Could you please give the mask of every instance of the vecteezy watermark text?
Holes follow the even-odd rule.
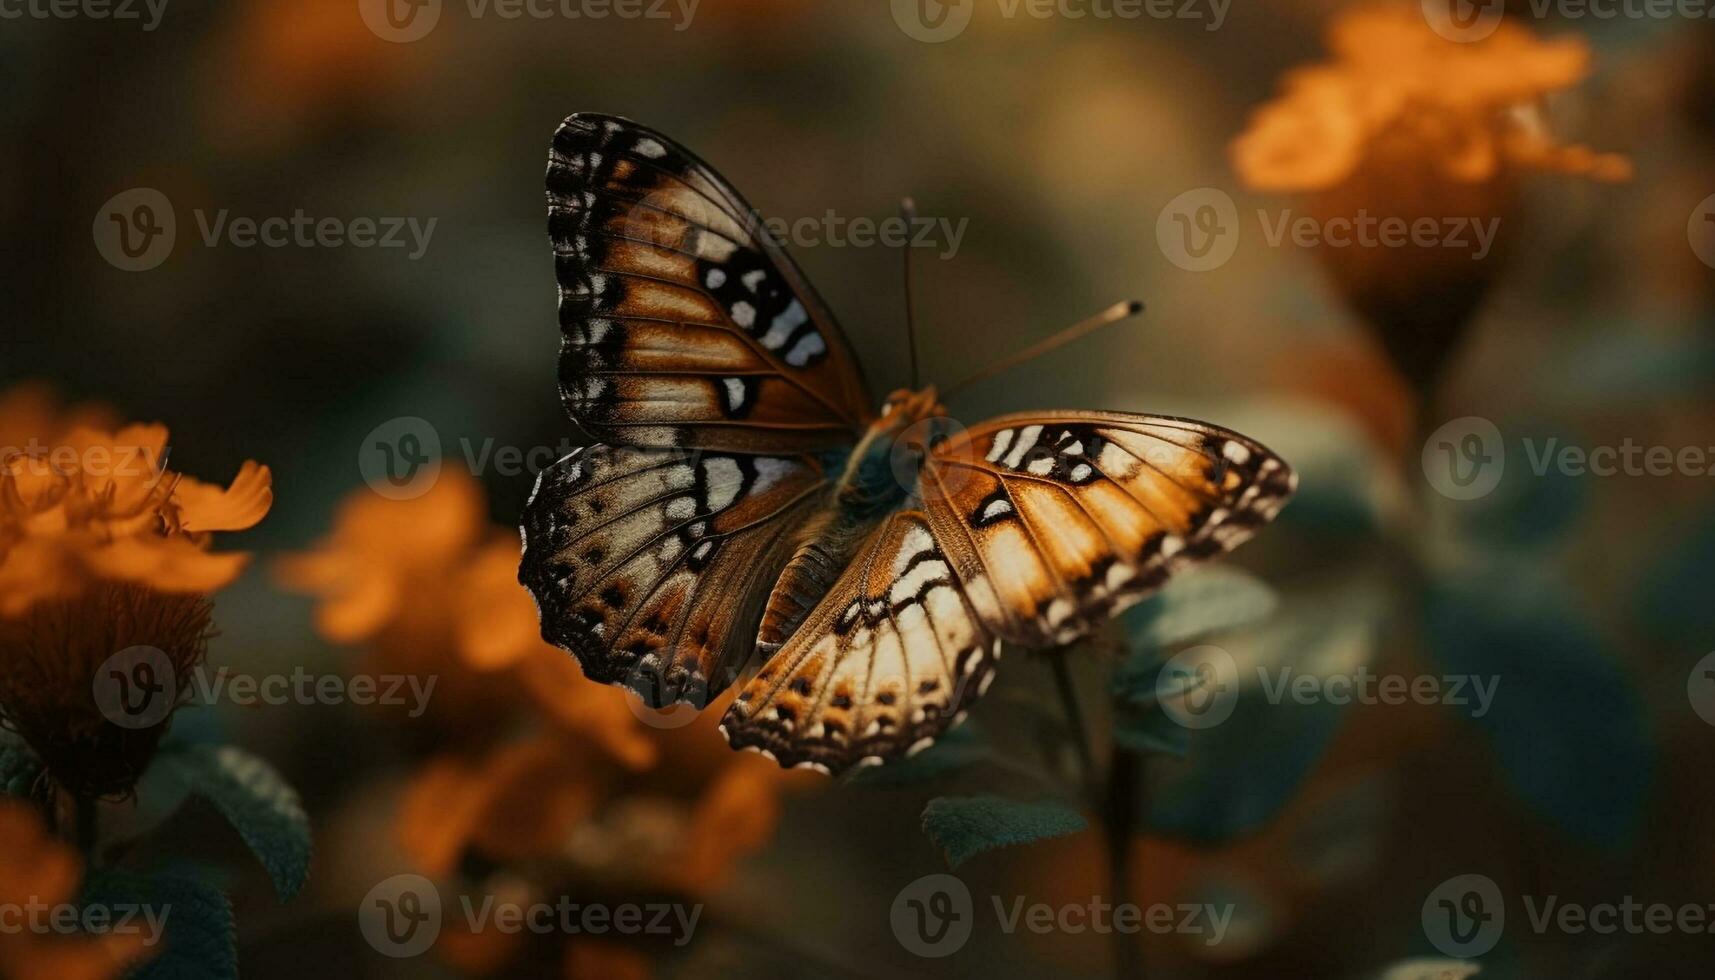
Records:
[[[1256,688],[1268,704],[1399,706],[1405,705],[1444,706],[1468,709],[1472,718],[1484,718],[1493,707],[1500,681],[1499,676],[1459,675],[1403,675],[1378,673],[1363,665],[1350,672],[1300,672],[1290,665],[1274,668],[1260,664],[1255,668]],[[1231,718],[1244,687],[1236,659],[1223,648],[1201,644],[1182,651],[1165,662],[1155,680],[1155,701],[1176,723],[1191,729],[1210,729]]]
[[[161,939],[172,909],[170,904],[156,905],[133,903],[88,903],[46,902],[34,895],[24,901],[0,903],[0,935],[32,934],[46,936],[100,935],[104,934],[141,935],[143,946],[155,946]]]
[[[201,245],[208,248],[225,246],[243,249],[322,248],[399,249],[413,262],[421,258],[428,249],[439,219],[435,217],[397,216],[314,216],[299,207],[289,215],[262,216],[236,215],[224,207],[211,211],[199,208],[192,211]],[[177,215],[168,197],[153,188],[134,188],[111,197],[97,212],[91,232],[98,253],[114,267],[127,271],[146,271],[160,266],[172,253],[178,237]]]
[[[681,947],[692,940],[704,905],[660,902],[585,903],[564,895],[552,900],[528,900],[488,894],[480,896],[459,895],[455,906],[465,933],[596,935],[659,937]],[[377,952],[397,958],[417,956],[427,951],[437,940],[449,912],[436,885],[421,875],[406,873],[386,878],[369,891],[358,908],[359,931]]]
[[[124,729],[145,729],[161,723],[180,705],[226,703],[241,707],[281,706],[286,704],[406,707],[410,718],[417,718],[426,710],[438,679],[437,675],[373,674],[316,674],[298,666],[287,672],[252,674],[201,665],[181,679],[166,652],[151,646],[133,646],[117,652],[98,667],[92,681],[92,695],[105,718]]]
[[[75,19],[129,21],[141,21],[143,32],[152,32],[161,22],[168,0],[0,0],[0,20],[70,20]]]
[[[1629,894],[1597,902],[1569,901],[1558,895],[1523,894],[1521,898],[1527,927],[1533,934],[1663,936],[1676,934],[1715,935],[1715,902],[1645,902]],[[1459,959],[1481,956],[1493,949],[1502,937],[1509,917],[1505,897],[1496,881],[1482,874],[1464,874],[1445,880],[1427,896],[1422,907],[1422,921],[1426,936],[1439,951]]]
[[[1204,22],[1205,31],[1218,31],[1225,21],[1232,0],[993,0],[999,16],[1007,20],[1026,18],[1042,21],[1053,19],[1077,20],[1179,20]],[[969,26],[979,0],[891,0],[891,13],[899,29],[913,39],[927,43],[940,43],[957,37]]]
[[[700,0],[464,0],[470,19],[592,21],[621,20],[671,21],[674,31],[683,31],[691,25]],[[372,33],[389,42],[408,43],[425,38],[439,22],[443,11],[443,0],[358,0],[360,16]]]
[[[1273,213],[1260,207],[1254,212],[1265,246],[1276,249],[1288,244],[1301,248],[1419,248],[1439,248],[1467,254],[1472,261],[1482,261],[1492,252],[1499,230],[1500,218],[1462,215],[1405,217],[1376,215],[1363,208],[1349,216],[1317,217],[1286,209]],[[1187,191],[1173,198],[1159,213],[1156,228],[1158,246],[1171,263],[1187,271],[1206,272],[1223,266],[1233,257],[1243,236],[1239,211],[1231,196],[1216,188],[1206,187]]]
[[[1007,935],[1022,931],[1038,934],[1063,933],[1174,934],[1195,937],[1208,946],[1218,945],[1226,935],[1235,909],[1230,905],[1113,902],[1096,895],[1086,901],[1057,903],[1033,902],[1020,894],[1009,899],[997,894],[989,896],[995,923]],[[919,877],[900,890],[890,908],[890,922],[900,945],[916,955],[931,958],[947,957],[964,946],[973,930],[977,914],[968,888],[957,876],[941,873]]]
[[[1715,477],[1715,446],[1647,444],[1626,436],[1617,444],[1582,445],[1553,437],[1537,438],[1526,436],[1518,440],[1529,472],[1540,479],[1552,473],[1567,477],[1630,478]],[[1509,454],[1501,430],[1491,420],[1471,415],[1442,424],[1426,440],[1420,458],[1427,482],[1444,496],[1456,500],[1469,500],[1487,496],[1501,484]]]
[[[1525,6],[1514,5],[1512,12],[1517,18],[1527,15],[1539,21],[1551,18],[1575,22],[1627,20],[1698,20],[1715,18],[1715,0],[1530,0]],[[1506,0],[1421,0],[1420,6],[1425,20],[1436,33],[1449,40],[1468,43],[1486,39],[1497,31],[1508,8]]]

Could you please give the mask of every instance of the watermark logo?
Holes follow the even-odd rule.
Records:
[[[1442,495],[1455,500],[1470,500],[1486,496],[1494,491],[1501,481],[1505,465],[1505,447],[1498,427],[1485,417],[1469,416],[1447,422],[1432,433],[1426,441],[1421,454],[1421,464],[1428,482]]]
[[[1699,661],[1692,670],[1687,680],[1687,695],[1693,709],[1703,721],[1715,727],[1715,653],[1711,653]]]
[[[1421,0],[1421,9],[1425,20],[1434,32],[1446,40],[1464,43],[1476,42],[1488,38],[1499,28],[1503,15],[1506,0]]]
[[[1239,235],[1239,218],[1235,203],[1228,194],[1215,188],[1205,187],[1184,192],[1170,201],[1159,214],[1156,227],[1157,242],[1165,257],[1176,266],[1190,272],[1205,272],[1224,266],[1237,250]]]
[[[379,883],[366,894],[358,910],[359,928],[369,945],[384,955],[397,958],[415,957],[428,950],[439,936],[442,926],[442,906],[439,891],[431,881],[421,875],[407,873],[392,876]]]
[[[383,40],[395,43],[410,43],[426,37],[438,23],[442,12],[442,0],[358,0],[360,17],[371,32]]]
[[[105,660],[97,669],[92,682],[94,700],[102,716],[121,728],[137,730],[150,728],[164,721],[174,711],[179,695],[179,686],[172,661],[164,651],[152,646],[140,645],[124,649]]]
[[[163,193],[152,188],[134,188],[115,195],[102,205],[95,217],[92,229],[93,240],[98,253],[115,268],[131,272],[148,271],[161,265],[171,254],[176,238],[176,216],[170,201]]]
[[[890,910],[890,920],[894,934],[903,947],[917,956],[928,958],[946,957],[960,950],[970,939],[975,917],[971,894],[963,882],[953,875],[941,873],[923,876],[906,885],[897,895]]]
[[[924,43],[939,43],[951,40],[962,34],[971,21],[975,6],[975,0],[890,0],[891,13],[896,24],[909,37]]]
[[[1456,959],[1466,959],[1486,954],[1498,944],[1505,927],[1505,907],[1499,887],[1492,879],[1480,874],[1465,874],[1446,880],[1429,894],[1422,907],[1422,921],[1426,936],[1437,950]]]
[[[1240,688],[1237,662],[1225,649],[1211,645],[1200,645],[1181,651],[1164,664],[1156,680],[1157,703],[1177,724],[1192,730],[1210,729],[1224,723],[1235,711]]]
[[[431,490],[438,480],[442,464],[441,444],[438,430],[426,420],[415,416],[405,416],[387,420],[367,434],[359,447],[358,468],[365,482],[378,494],[391,500],[407,500],[419,497]]]
[[[1699,203],[1692,213],[1687,228],[1688,239],[1693,253],[1706,265],[1715,268],[1715,193]]]

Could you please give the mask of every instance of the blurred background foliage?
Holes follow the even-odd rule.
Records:
[[[282,906],[261,871],[231,882],[245,976],[580,975],[927,975],[944,965],[915,959],[891,937],[887,910],[901,887],[959,854],[971,891],[1059,903],[1111,892],[1103,814],[1087,805],[1047,658],[1012,654],[970,728],[908,764],[843,784],[738,771],[709,723],[660,730],[614,708],[523,646],[473,653],[431,596],[504,585],[509,568],[482,550],[514,524],[533,477],[482,466],[461,502],[376,521],[391,537],[339,538],[342,502],[368,497],[357,462],[366,433],[400,415],[431,421],[455,472],[492,446],[556,447],[576,438],[553,389],[556,324],[541,184],[547,137],[569,111],[616,112],[661,128],[715,164],[768,216],[887,218],[907,193],[924,215],[970,220],[960,250],[945,261],[918,254],[916,299],[926,376],[947,383],[1121,296],[1147,299],[1147,316],[968,391],[951,408],[965,420],[1026,408],[1099,407],[1202,417],[1259,437],[1300,469],[1301,496],[1208,587],[1178,603],[1153,602],[1068,658],[1094,740],[1149,753],[1120,881],[1145,901],[1232,901],[1240,911],[1226,943],[1147,936],[1151,977],[1373,977],[1404,958],[1434,955],[1419,922],[1422,897],[1448,876],[1481,870],[1515,893],[1707,903],[1715,893],[1715,800],[1705,768],[1713,732],[1687,704],[1687,671],[1711,650],[1715,499],[1708,477],[1535,478],[1519,452],[1494,495],[1462,503],[1435,494],[1418,463],[1424,434],[1461,415],[1491,418],[1508,438],[1679,446],[1715,444],[1715,276],[1686,245],[1687,218],[1715,188],[1715,32],[1707,22],[1519,21],[1541,36],[1580,33],[1591,49],[1589,77],[1541,102],[1555,132],[1631,160],[1632,180],[1605,184],[1548,172],[1520,182],[1509,256],[1431,382],[1411,387],[1311,249],[1268,247],[1250,227],[1232,261],[1207,274],[1182,271],[1157,246],[1156,217],[1176,195],[1203,186],[1233,194],[1241,215],[1302,205],[1245,185],[1228,148],[1290,67],[1324,59],[1336,0],[1238,1],[1219,32],[1194,21],[1003,18],[987,3],[954,42],[924,45],[899,30],[885,5],[703,0],[686,30],[656,21],[473,18],[457,3],[422,41],[389,44],[366,29],[352,0],[172,0],[158,30],[99,20],[10,22],[0,36],[0,251],[7,326],[0,389],[28,379],[173,429],[173,468],[222,479],[253,458],[274,468],[275,507],[257,529],[229,537],[263,560],[218,598],[210,661],[252,673],[404,662],[439,673],[445,710],[422,723],[348,705],[193,709],[176,726],[265,756],[299,791],[318,840],[304,893]],[[538,878],[589,902],[636,894],[696,895],[711,911],[685,949],[500,948],[452,939],[440,957],[393,963],[363,945],[352,910],[375,882],[413,867],[498,889],[509,867],[556,858]],[[1229,724],[1185,736],[1143,718],[1162,656],[1207,639],[1250,663],[1328,672],[1499,675],[1496,710],[1480,718],[1419,706],[1277,706],[1246,698]],[[795,253],[843,321],[877,392],[905,382],[899,256],[889,249],[818,246]],[[1708,936],[1542,938],[1517,932],[1483,962],[1485,977],[1707,976]],[[420,260],[393,249],[204,247],[192,209],[236,215],[409,216],[438,223]],[[398,567],[417,603],[388,610],[361,636],[331,635],[291,567],[331,548],[362,568]],[[139,185],[162,190],[178,209],[179,245],[165,265],[141,275],[117,271],[91,246],[91,219],[112,195]],[[994,976],[1109,973],[1109,943],[1097,935],[1002,935],[983,925],[951,969]],[[993,800],[1068,802],[1011,819]],[[426,558],[415,549],[444,526],[456,541]],[[590,854],[622,854],[638,867],[589,867]],[[984,851],[1008,834],[1041,843]]]

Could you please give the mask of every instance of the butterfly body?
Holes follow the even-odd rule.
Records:
[[[962,715],[990,683],[1003,642],[1041,648],[1072,642],[1154,589],[1177,568],[1234,548],[1279,511],[1295,486],[1290,468],[1256,441],[1205,422],[1119,412],[1056,412],[1004,417],[966,429],[951,421],[933,388],[896,391],[875,411],[857,362],[830,311],[742,197],[709,166],[660,133],[616,117],[572,115],[555,135],[548,170],[549,228],[560,286],[561,394],[571,417],[600,441],[544,470],[522,520],[521,580],[537,599],[544,637],[574,653],[591,679],[628,686],[651,704],[706,703],[760,661],[722,719],[729,743],[831,773],[899,757],[926,745]]]

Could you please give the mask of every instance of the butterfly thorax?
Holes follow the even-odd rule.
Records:
[[[917,491],[916,476],[926,454],[947,427],[935,424],[947,416],[933,386],[919,391],[901,389],[890,394],[878,416],[849,454],[829,462],[839,475],[831,490],[831,505],[801,531],[793,557],[782,572],[771,595],[759,632],[758,647],[770,652],[786,641],[857,553],[868,533],[888,514],[907,504]]]

